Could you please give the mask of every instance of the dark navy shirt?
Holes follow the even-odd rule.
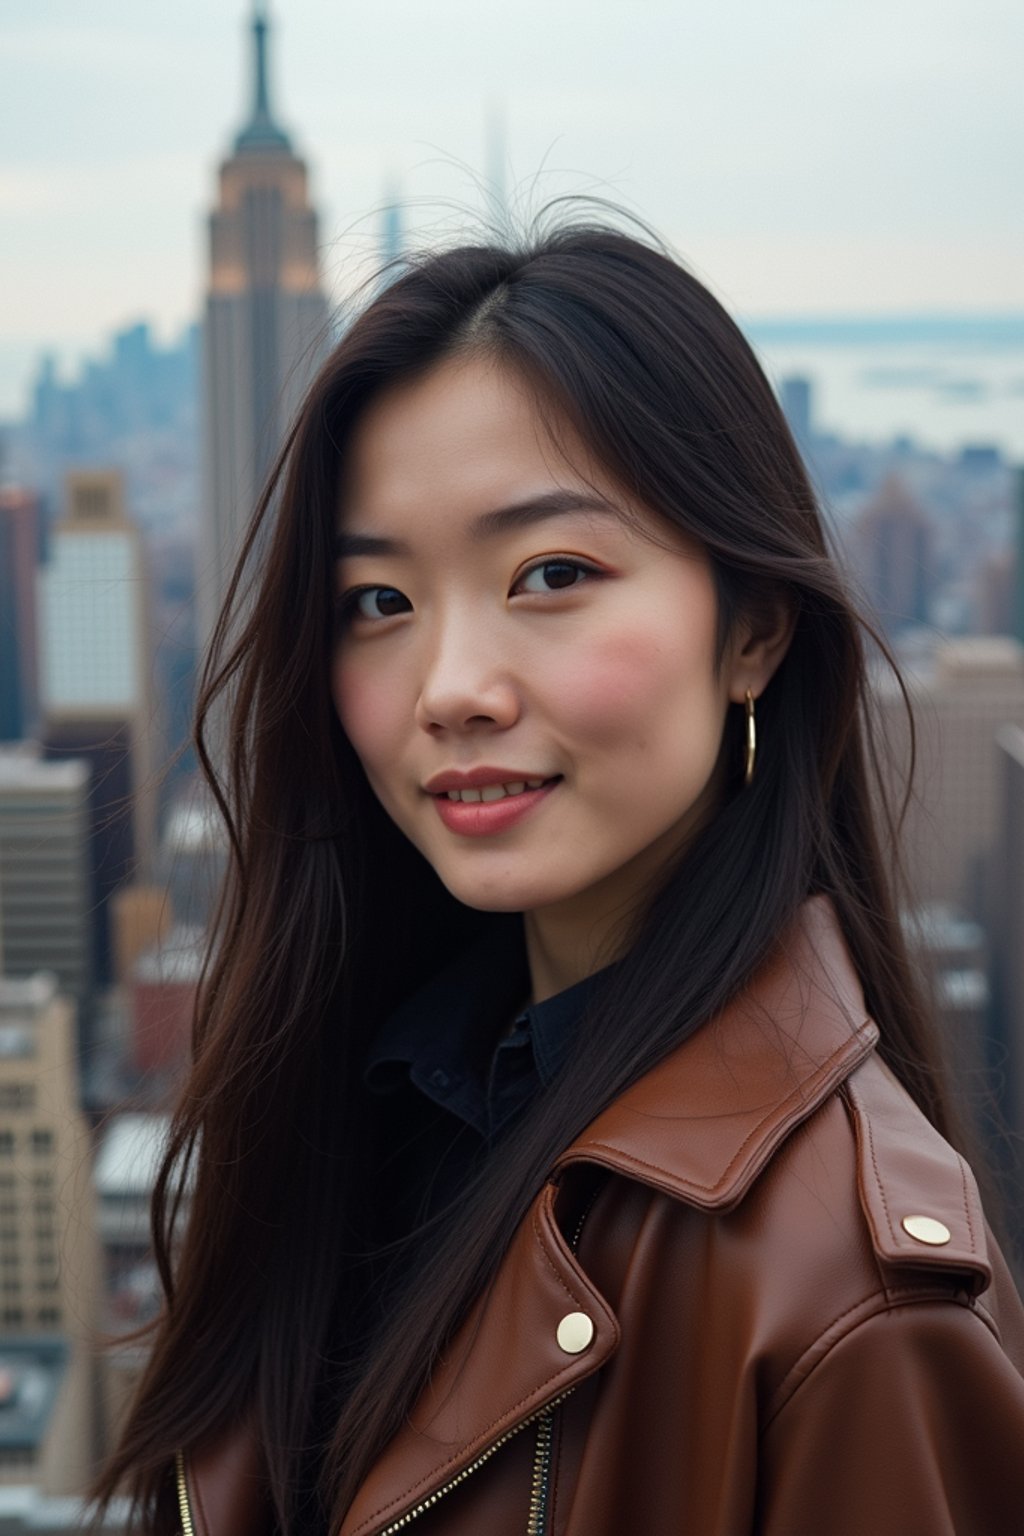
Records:
[[[577,1044],[577,1027],[586,1003],[611,968],[604,969],[538,1004],[528,1004],[530,981],[521,914],[497,916],[485,936],[407,1000],[380,1027],[368,1055],[363,1082],[377,1101],[381,1192],[391,1214],[386,1226],[390,1238],[405,1237],[456,1197],[465,1181],[514,1124],[533,1097],[551,1083]]]

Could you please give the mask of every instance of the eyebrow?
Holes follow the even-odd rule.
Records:
[[[612,517],[622,524],[628,521],[623,510],[595,493],[558,490],[482,513],[470,524],[470,537],[475,540],[485,540],[557,517],[577,512],[596,513]],[[356,532],[338,532],[335,539],[335,559],[360,556],[408,556],[411,552],[406,541]]]

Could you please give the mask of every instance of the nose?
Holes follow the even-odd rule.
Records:
[[[449,617],[438,630],[422,676],[415,714],[417,725],[433,734],[446,731],[463,732],[481,728],[506,729],[518,719],[521,707],[519,693],[505,647],[469,614]]]

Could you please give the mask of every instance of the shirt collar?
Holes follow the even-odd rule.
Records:
[[[410,1080],[424,1089],[432,1074],[440,1072],[454,1080],[484,1073],[503,1022],[512,1022],[529,1032],[539,1079],[545,1087],[553,1080],[573,1049],[576,1022],[609,966],[541,1002],[523,1006],[531,988],[521,914],[495,916],[482,936],[450,962],[385,1019],[370,1045],[363,1080],[373,1092],[389,1092]]]

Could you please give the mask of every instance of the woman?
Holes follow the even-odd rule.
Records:
[[[128,1484],[145,1529],[237,1533],[698,1533],[702,1536],[1009,1534],[1024,1506],[1024,1315],[965,1163],[934,1034],[905,953],[891,881],[892,826],[877,830],[861,629],[825,541],[808,480],[771,390],[739,331],[704,287],[665,254],[611,229],[575,226],[514,249],[460,247],[413,264],[353,323],[312,386],[249,539],[258,574],[250,607],[228,600],[199,713],[231,696],[230,775],[220,794],[235,853],[155,1221],[167,1303],[133,1410],[98,1492]],[[192,1157],[190,1216],[172,1260],[173,1189]],[[231,603],[243,628],[228,646]]]

